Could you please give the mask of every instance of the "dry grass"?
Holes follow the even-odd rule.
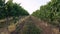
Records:
[[[11,32],[15,31],[16,30],[16,26],[12,23],[12,24],[8,26],[8,31]]]

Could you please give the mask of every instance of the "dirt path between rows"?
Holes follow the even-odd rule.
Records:
[[[16,26],[16,30],[10,33],[10,34],[21,34],[21,31],[23,30],[23,28],[27,23],[31,22],[36,25],[38,28],[41,28],[43,31],[42,31],[42,34],[60,34],[59,29],[51,26],[50,24],[47,24],[47,22],[45,22],[33,16],[29,16],[23,19],[21,21],[19,21],[19,23],[16,24],[17,26]],[[20,30],[19,33],[18,30]],[[17,30],[17,31],[16,30]]]
[[[47,24],[47,22],[45,22],[33,16],[29,16],[29,18],[28,18],[21,23],[19,27],[20,30],[22,30],[25,24],[30,22],[34,23],[37,27],[42,29],[43,30],[42,34],[60,34],[59,29],[51,26],[50,24]]]

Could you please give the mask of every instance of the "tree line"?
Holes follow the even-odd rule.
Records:
[[[32,15],[41,19],[50,23],[51,24],[55,25],[59,25],[60,23],[60,0],[51,0],[51,1],[46,4],[47,5],[43,5],[39,8],[41,9],[36,10],[36,12],[32,12],[34,13]]]
[[[26,16],[30,14],[27,12],[28,11],[23,8],[21,8],[23,7],[19,5],[21,4],[13,3],[13,0],[8,0],[6,3],[6,0],[0,0],[0,20],[3,19],[5,19],[6,17],[7,23],[6,21],[7,25],[9,22],[9,18],[12,17],[13,17],[14,21],[16,17],[20,18],[20,16]]]

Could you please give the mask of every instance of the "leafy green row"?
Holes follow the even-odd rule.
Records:
[[[20,16],[29,15],[29,14],[25,9],[20,6],[20,4],[14,3],[13,4],[13,0],[9,0],[8,2],[4,2],[7,0],[0,0],[0,19],[6,18],[9,17],[18,16],[16,17]]]
[[[41,6],[39,10],[35,10],[37,11],[32,14],[32,15],[37,17],[43,20],[50,22],[51,24],[58,25],[60,22],[60,0],[51,0],[50,2],[45,5]]]
[[[6,20],[3,24],[1,21],[0,25],[1,24],[0,26],[2,27],[2,25],[6,26],[4,25],[8,26],[10,23],[11,21],[10,20],[11,16],[13,20],[11,20],[15,22],[13,23],[16,23],[18,19],[19,22],[21,16],[26,16],[30,14],[23,8],[21,8],[23,7],[19,5],[21,4],[13,3],[13,0],[8,0],[6,3],[6,0],[0,0],[0,20],[3,19],[3,20],[6,19]]]

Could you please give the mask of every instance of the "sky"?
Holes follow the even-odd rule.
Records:
[[[16,3],[20,4],[21,3],[20,7],[21,6],[31,14],[38,9],[40,9],[40,6],[47,4],[50,0],[13,0],[14,3]]]

